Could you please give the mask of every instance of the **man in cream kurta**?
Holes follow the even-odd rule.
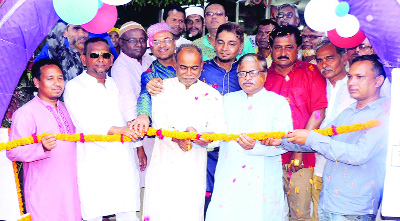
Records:
[[[77,142],[77,159],[79,192],[81,199],[82,216],[84,220],[101,220],[102,216],[116,214],[118,220],[139,220],[135,213],[140,208],[139,193],[139,178],[137,168],[135,164],[133,148],[130,142],[123,143],[119,142],[82,142]],[[102,135],[121,134],[132,136],[120,110],[118,97],[119,92],[113,79],[107,76],[107,72],[112,62],[108,44],[98,38],[91,38],[85,44],[85,53],[81,57],[83,63],[87,66],[87,70],[67,84],[64,97],[67,108],[76,127],[76,132],[86,134],[98,134]]]
[[[219,158],[216,169],[214,191],[206,216],[206,221],[242,221],[246,220],[257,221],[271,220],[276,221],[283,220],[284,195],[282,185],[282,173],[281,156],[285,151],[274,146],[266,146],[262,142],[254,140],[241,133],[288,131],[292,130],[291,110],[287,101],[284,97],[268,91],[263,88],[265,82],[267,67],[267,63],[261,55],[253,54],[246,54],[238,62],[238,74],[240,86],[243,90],[226,94],[224,98],[224,110],[228,134],[242,134],[237,141],[222,142],[220,147]]]
[[[187,140],[173,140],[166,138],[156,138],[152,158],[146,176],[146,184],[144,206],[144,220],[159,221],[179,220],[184,221],[204,221],[204,197],[206,189],[206,168],[207,154],[206,147],[212,147],[219,144],[206,142],[202,139],[193,141]],[[182,45],[178,50],[176,56],[176,63],[177,77],[164,80],[163,85],[164,89],[162,93],[152,97],[152,105],[153,127],[170,130],[208,132],[225,132],[225,125],[223,119],[223,107],[222,98],[218,91],[197,79],[200,75],[202,66],[201,52],[194,46]]]

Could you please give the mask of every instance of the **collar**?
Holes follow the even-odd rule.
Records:
[[[56,104],[57,106],[57,108],[55,107],[51,104],[41,99],[39,99],[41,98],[37,95],[36,94],[34,98],[36,99],[46,107],[48,107],[58,109],[60,106],[60,102],[58,99]]]
[[[210,62],[213,65],[225,71],[225,72],[229,72],[235,69],[237,69],[237,60],[235,57],[235,63],[234,61],[231,65],[231,67],[229,71],[227,71],[223,68],[215,61],[216,59],[216,57],[212,58],[214,59],[210,59],[210,60],[206,62]]]
[[[175,69],[171,66],[168,66],[166,67],[159,62],[157,58],[154,62],[154,65],[159,67],[163,69],[166,69],[175,73]]]
[[[214,49],[214,48],[208,40],[208,36],[211,35],[209,33],[205,35],[204,38],[203,43],[206,47]]]
[[[137,63],[136,62],[140,64],[140,63],[137,59],[130,57],[124,53],[122,52],[124,51],[121,51],[119,57],[121,57],[132,62],[133,62]],[[143,62],[144,55],[142,56],[142,60]]]
[[[357,102],[355,102],[349,107],[355,111],[363,110],[364,109],[368,107],[369,108],[373,110],[374,110],[381,106],[381,103],[387,99],[383,97],[382,97],[377,100],[370,103],[363,108],[361,109],[357,109]]]

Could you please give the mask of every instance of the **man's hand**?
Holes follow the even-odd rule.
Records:
[[[293,152],[290,159],[290,163],[288,168],[288,172],[290,172],[294,173],[303,168],[303,153]]]
[[[237,142],[243,149],[248,150],[253,149],[255,145],[256,142],[257,141],[251,138],[247,135],[245,134],[241,134],[237,140]]]
[[[129,124],[129,126],[132,130],[136,132],[136,134],[140,136],[141,137],[143,137],[143,132],[147,132],[149,128],[150,123],[150,119],[148,115],[144,114],[141,114],[134,120]]]
[[[162,92],[163,88],[162,83],[163,85],[163,82],[161,78],[153,78],[148,82],[146,86],[146,90],[147,90],[149,94],[153,96],[158,94]]]
[[[299,143],[297,144],[303,145],[305,144],[308,136],[311,131],[312,130],[302,129],[297,129],[287,135],[288,139],[288,142]]]
[[[137,153],[139,161],[140,171],[144,171],[147,165],[147,157],[144,150],[143,146],[141,146],[137,148]]]
[[[282,139],[274,139],[270,137],[270,138],[265,139],[260,142],[264,145],[271,146],[277,146],[281,144],[282,143]]]
[[[192,141],[190,139],[184,140],[182,140],[174,138],[173,137],[172,141],[177,143],[178,145],[182,150],[183,151],[185,152],[191,149],[192,147]]]
[[[206,146],[210,143],[212,142],[204,139],[205,138],[201,138],[199,139],[194,139],[196,140],[192,141],[198,145],[202,146]],[[196,132],[197,134],[197,130],[196,129],[192,127],[188,127],[187,130],[189,132]],[[207,131],[206,133],[208,133]]]
[[[56,147],[56,135],[54,134],[49,134],[51,135],[47,135],[43,137],[42,136],[41,142],[43,147],[45,151],[49,151]]]
[[[131,130],[129,126],[119,127],[113,126],[113,128],[112,126],[108,132],[108,135],[121,134],[122,134],[129,137],[134,141],[138,139],[138,134],[134,132],[136,131]]]

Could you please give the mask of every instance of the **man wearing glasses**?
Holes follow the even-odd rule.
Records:
[[[139,174],[134,161],[134,153],[131,142],[86,142],[81,135],[81,142],[77,142],[77,153],[78,185],[81,202],[82,220],[101,221],[103,216],[116,214],[116,220],[124,220],[137,221],[136,211],[140,210],[139,191]],[[83,64],[88,69],[68,83],[64,94],[65,103],[72,120],[76,128],[76,133],[89,134],[101,134],[105,135],[122,134],[134,139],[134,132],[130,130],[119,107],[121,102],[117,86],[112,78],[107,76],[108,71],[113,62],[113,56],[110,52],[110,47],[107,41],[101,38],[95,37],[85,42],[84,49],[81,59]]]
[[[322,32],[318,32],[313,30],[307,26],[303,29],[303,30],[301,34],[302,38],[302,44],[300,52],[303,61],[312,63],[313,64],[317,64],[315,59],[315,49],[318,44],[325,38],[325,34]]]
[[[224,7],[220,4],[216,3],[208,4],[205,10],[205,25],[209,33],[206,35],[194,41],[193,44],[197,46],[202,50],[203,56],[203,60],[206,61],[212,59],[216,56],[216,52],[215,43],[217,30],[219,26],[228,22],[228,18],[226,15]],[[237,55],[238,60],[242,55],[249,53],[255,53],[254,49],[249,39],[245,38],[244,45],[242,52]]]
[[[283,219],[284,197],[282,186],[281,154],[287,152],[272,146],[265,146],[262,142],[254,140],[245,134],[241,134],[236,141],[221,142],[220,155],[216,170],[214,194],[207,212],[206,221],[218,221],[223,220],[236,221],[253,220],[251,221],[271,220],[278,221]],[[224,95],[224,108],[228,134],[248,133],[266,131],[292,131],[292,124],[290,106],[284,97],[268,91],[263,88],[267,74],[267,62],[262,56],[255,54],[247,54],[239,59],[237,74],[241,90]]]
[[[139,96],[141,88],[141,74],[146,71],[154,60],[152,56],[145,54],[147,43],[147,35],[142,25],[131,21],[121,25],[119,43],[121,50],[119,57],[116,60],[111,70],[111,74],[118,88],[120,97],[124,102],[121,103],[121,110],[126,121],[133,121],[137,116],[136,108],[137,100]],[[147,157],[144,150],[145,147],[148,157],[153,145],[153,140],[145,139],[142,147],[142,141],[138,141],[135,143],[137,147],[137,155],[138,155],[141,179],[140,186],[144,188],[144,173],[147,163]]]
[[[278,25],[283,26],[291,25],[297,27],[299,27],[300,23],[299,11],[297,7],[295,5],[287,4],[283,4],[278,7],[278,11],[276,19],[276,23],[277,21]]]

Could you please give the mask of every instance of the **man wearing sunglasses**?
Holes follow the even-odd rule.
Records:
[[[140,210],[139,176],[134,157],[133,146],[131,142],[86,142],[82,136],[81,141],[77,143],[77,157],[78,179],[82,216],[84,220],[93,221],[101,221],[103,216],[116,214],[116,220],[122,220],[139,221],[135,212]],[[134,139],[134,132],[130,130],[119,106],[123,102],[120,98],[118,89],[113,79],[107,75],[109,69],[113,62],[113,56],[110,52],[110,47],[107,41],[102,38],[95,37],[86,41],[81,59],[87,70],[69,82],[66,87],[64,97],[67,108],[76,127],[76,132],[84,134],[100,134],[105,135],[122,134]]]
[[[254,140],[245,134],[241,134],[236,141],[222,142],[219,153],[220,157],[216,169],[214,192],[207,212],[206,221],[218,221],[223,220],[236,221],[253,220],[251,221],[271,220],[278,221],[283,220],[284,196],[282,185],[282,178],[281,155],[286,152],[273,146],[265,146],[259,141]],[[292,126],[290,106],[284,97],[264,89],[264,85],[267,74],[267,62],[260,54],[247,54],[240,58],[238,62],[237,74],[241,90],[224,95],[224,108],[227,132],[232,134],[273,131],[292,131]]]
[[[216,49],[215,44],[216,38],[216,34],[219,26],[228,22],[228,17],[225,12],[225,8],[221,4],[217,3],[212,3],[207,5],[205,9],[205,20],[204,18],[205,25],[209,33],[206,35],[194,41],[193,44],[197,46],[202,50],[203,56],[203,60],[206,61],[212,59],[216,56]],[[245,37],[243,51],[237,55],[237,60],[243,55],[249,53],[255,53],[253,46],[251,44],[250,40]]]
[[[285,26],[290,25],[294,26],[299,27],[300,23],[299,11],[297,7],[295,5],[287,4],[283,4],[278,7],[278,11],[276,19],[276,22],[281,26]]]

